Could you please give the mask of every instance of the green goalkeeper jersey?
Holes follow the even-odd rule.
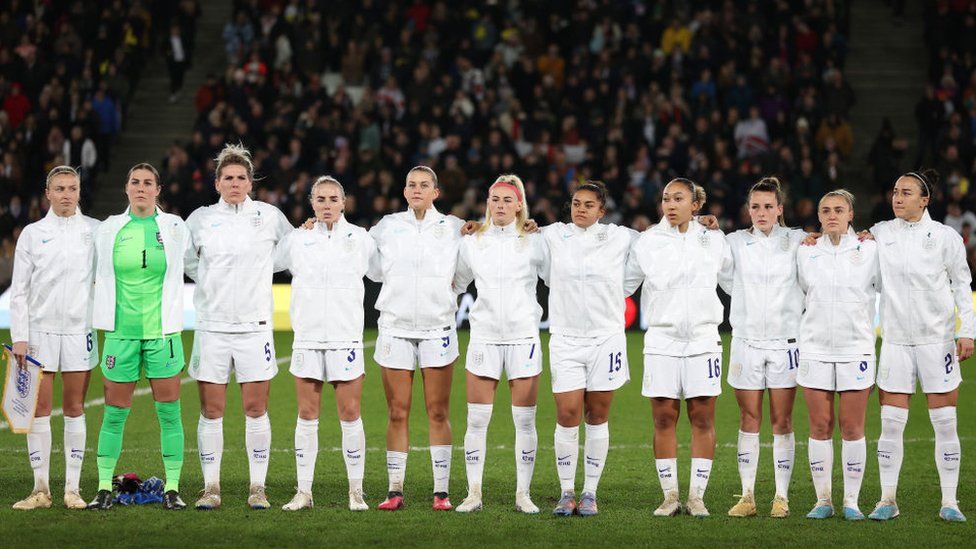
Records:
[[[140,218],[130,214],[130,220],[118,233],[114,244],[113,261],[116,280],[116,314],[115,331],[106,333],[106,338],[148,340],[162,337],[162,303],[163,283],[167,265],[163,246],[155,214],[149,217]]]

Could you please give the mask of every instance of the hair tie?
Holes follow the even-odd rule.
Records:
[[[519,202],[523,202],[522,194],[516,185],[513,184],[506,181],[498,181],[493,184],[489,189],[489,193],[496,188],[508,188],[514,192]]]
[[[925,176],[913,171],[904,174],[907,176],[912,177],[918,180],[922,184],[927,196],[931,196],[931,191]]]

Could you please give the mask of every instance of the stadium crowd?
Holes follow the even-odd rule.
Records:
[[[54,166],[66,164],[79,168],[82,177],[83,209],[89,205],[100,173],[107,169],[111,148],[123,125],[131,92],[136,86],[148,56],[153,52],[159,32],[169,32],[169,23],[176,23],[190,36],[198,10],[196,1],[171,2],[157,1],[126,2],[115,0],[34,3],[15,0],[0,4],[0,288],[8,284],[16,239],[24,225],[42,218],[48,206],[44,198],[44,176]]]
[[[427,164],[437,169],[443,189],[439,206],[463,218],[479,217],[487,187],[499,173],[516,172],[525,180],[533,217],[544,225],[559,218],[573,184],[581,179],[603,179],[612,191],[609,220],[641,229],[656,221],[660,187],[676,174],[687,175],[709,188],[707,212],[719,217],[724,229],[748,225],[742,208],[747,189],[764,174],[779,174],[788,185],[793,225],[815,225],[814,200],[838,185],[854,143],[847,115],[856,98],[843,76],[848,19],[843,3],[821,1],[648,3],[568,2],[558,11],[550,3],[388,2],[373,0],[335,5],[295,0],[286,3],[235,1],[235,14],[223,30],[228,62],[225,73],[213,75],[195,94],[198,118],[191,138],[171,146],[160,162],[168,210],[184,215],[215,200],[212,160],[224,142],[241,142],[254,151],[261,180],[254,198],[279,205],[294,224],[311,215],[306,196],[316,175],[334,174],[348,189],[347,218],[367,227],[388,212],[404,209],[399,183],[411,165]]]
[[[976,174],[976,55],[976,1],[939,1],[926,2],[925,37],[929,60],[928,82],[923,95],[916,105],[915,114],[918,126],[918,153],[914,164],[934,166],[943,175],[945,200],[935,200],[932,218],[941,219],[961,233],[967,246],[971,270],[976,266],[976,188],[972,185]]]

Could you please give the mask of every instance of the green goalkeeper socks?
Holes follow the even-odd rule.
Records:
[[[165,473],[165,491],[178,490],[184,455],[184,433],[181,415],[181,405],[179,400],[172,402],[156,402],[155,406],[160,427],[160,437],[162,456]]]
[[[112,490],[112,483],[114,471],[121,452],[124,428],[130,409],[106,405],[98,440],[97,461],[99,484],[98,490]]]

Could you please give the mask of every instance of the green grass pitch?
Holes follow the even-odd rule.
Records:
[[[599,493],[601,515],[591,518],[555,518],[550,513],[560,492],[552,454],[554,410],[547,365],[541,385],[538,412],[539,454],[531,493],[543,513],[526,517],[513,511],[514,487],[513,431],[507,386],[501,383],[490,429],[485,480],[485,511],[476,514],[436,513],[430,509],[431,471],[420,382],[416,380],[411,420],[411,449],[407,471],[405,510],[389,514],[374,510],[386,492],[385,449],[386,408],[378,368],[369,356],[362,410],[368,444],[365,487],[370,512],[349,513],[339,427],[331,390],[326,388],[320,425],[320,450],[313,489],[316,507],[309,512],[287,513],[278,510],[295,493],[295,465],[292,451],[296,408],[292,378],[284,362],[272,385],[270,410],[274,433],[267,491],[274,509],[257,513],[246,508],[248,469],[243,440],[244,428],[238,388],[229,389],[222,474],[223,509],[212,512],[165,512],[158,506],[114,509],[105,513],[67,511],[59,506],[63,482],[62,419],[52,420],[53,442],[51,478],[55,509],[16,513],[9,506],[29,493],[32,485],[23,436],[0,430],[0,539],[4,548],[43,544],[104,544],[212,546],[351,545],[439,546],[532,544],[541,545],[765,546],[842,544],[849,546],[905,545],[916,540],[928,546],[970,546],[976,538],[976,425],[974,373],[965,371],[959,410],[959,429],[964,451],[959,492],[960,507],[972,520],[965,524],[945,524],[937,518],[940,494],[933,458],[932,430],[922,397],[913,399],[899,493],[901,517],[890,523],[848,523],[839,518],[814,522],[803,517],[815,501],[806,458],[807,418],[801,395],[793,414],[798,448],[790,494],[792,517],[780,521],[766,516],[774,492],[768,421],[762,432],[763,447],[756,491],[760,517],[733,520],[725,515],[740,490],[735,458],[738,412],[732,389],[727,386],[718,401],[716,459],[705,500],[713,516],[702,520],[690,517],[654,518],[651,513],[663,497],[652,465],[650,405],[640,394],[642,333],[628,334],[632,382],[617,392],[610,421],[611,448]],[[162,476],[157,423],[149,395],[135,397],[117,472]],[[452,500],[458,505],[467,492],[462,449],[466,415],[463,361],[467,332],[462,332],[461,359],[455,367],[451,413],[455,445],[451,485]],[[182,389],[186,452],[181,488],[183,497],[191,506],[202,484],[195,437],[199,406],[195,385],[187,382]],[[865,513],[871,510],[879,495],[878,468],[873,454],[880,431],[877,399],[873,395],[867,415],[868,463],[860,503]],[[87,407],[88,446],[81,484],[83,497],[91,499],[97,484],[94,450],[103,410],[100,404]],[[690,436],[686,418],[681,417],[679,463],[682,498],[687,492]],[[835,434],[834,501],[842,501],[839,433]],[[290,356],[291,332],[275,335],[279,362]],[[87,400],[103,396],[97,368]],[[366,341],[375,340],[375,331],[366,331]],[[187,351],[193,334],[185,333]],[[576,483],[582,487],[582,465]]]

